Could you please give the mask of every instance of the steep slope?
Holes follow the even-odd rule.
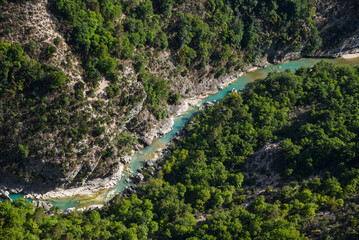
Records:
[[[358,1],[351,0],[345,1],[329,0],[331,1],[316,1],[316,14],[314,19],[316,20],[319,32],[323,42],[323,47],[319,54],[318,52],[316,55],[323,56],[332,56],[337,57],[347,53],[355,53],[359,52],[359,12]]]
[[[59,22],[48,12],[48,1],[15,1],[1,4],[0,8],[2,13],[1,30],[2,41],[22,44],[30,57],[40,62],[45,72],[48,64],[53,69],[66,73],[66,85],[61,89],[44,92],[45,86],[35,89],[26,81],[21,96],[18,92],[12,93],[4,92],[1,102],[2,123],[1,128],[1,162],[2,170],[13,174],[28,182],[45,183],[49,189],[59,185],[65,185],[85,181],[91,174],[91,178],[108,176],[115,173],[118,178],[123,168],[119,162],[120,157],[130,154],[133,140],[121,127],[141,110],[145,96],[142,85],[134,80],[122,84],[121,98],[128,99],[135,95],[137,99],[124,106],[114,105],[113,101],[106,98],[105,89],[110,83],[104,79],[100,80],[100,85],[92,94],[88,93],[82,78],[84,71],[80,65],[61,34]],[[27,157],[21,157],[18,153],[21,144],[28,152]],[[3,45],[2,57],[7,57],[5,48],[16,49],[15,45],[10,47]],[[23,56],[25,64],[32,64],[31,60]],[[120,74],[125,77],[132,72],[128,70]],[[2,183],[9,183],[7,175]],[[55,48],[54,52],[50,52],[51,47]],[[15,70],[10,69],[10,74]]]
[[[183,112],[189,103],[231,81],[253,66],[264,66],[268,60],[276,62],[324,51],[331,40],[324,38],[322,49],[315,20],[318,20],[319,34],[325,37],[335,19],[327,17],[334,7],[337,18],[342,19],[344,9],[350,6],[352,10],[348,15],[354,15],[358,5],[350,0],[342,4],[336,1],[326,4],[322,1],[317,1],[315,7],[312,1],[219,1],[165,1],[159,0],[133,1],[97,0],[88,1],[40,0],[27,1],[17,0],[1,1],[0,10],[1,68],[3,78],[1,84],[0,167],[4,172],[12,174],[15,178],[30,184],[44,183],[50,189],[56,186],[68,187],[81,185],[95,179],[108,177],[101,186],[109,186],[109,181],[118,179],[126,161],[133,152],[132,148],[137,148],[151,143],[154,138],[169,131],[173,122],[173,116]],[[356,31],[354,27],[346,30],[345,39]],[[328,47],[336,54],[339,41]],[[357,46],[351,45],[345,48],[349,50]],[[345,24],[349,18],[343,18]]]
[[[151,239],[196,240],[200,239],[215,240],[260,239],[281,240],[339,240],[358,239],[359,200],[358,196],[359,166],[358,162],[359,122],[359,67],[337,67],[324,61],[310,68],[301,68],[296,71],[273,72],[264,79],[253,83],[239,93],[231,93],[218,103],[201,111],[186,128],[186,135],[176,141],[165,158],[150,164],[142,171],[146,181],[117,196],[102,209],[92,209],[86,212],[68,209],[64,214],[36,207],[22,199],[15,202],[0,202],[0,216],[3,222],[0,226],[0,236],[5,239]],[[252,171],[253,179],[246,175]],[[273,160],[279,164],[273,167]],[[157,173],[154,178],[153,171]]]

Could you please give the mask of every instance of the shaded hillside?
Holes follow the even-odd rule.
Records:
[[[358,52],[359,42],[359,21],[358,17],[359,11],[359,2],[354,0],[343,1],[332,0],[328,1],[316,1],[316,13],[314,18],[317,23],[318,29],[323,42],[323,46],[320,55],[327,56],[339,56],[347,52],[354,53]]]

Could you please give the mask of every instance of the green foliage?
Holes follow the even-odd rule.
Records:
[[[34,91],[40,94],[46,93],[46,91],[64,88],[67,81],[66,75],[60,70],[40,63],[34,60],[30,60],[25,54],[20,45],[7,43],[0,43],[0,57],[2,60],[0,63],[0,74],[1,78],[0,87],[0,97],[6,93],[14,95],[21,92],[29,92]]]
[[[147,99],[146,97],[147,104],[149,107],[151,111],[156,117],[156,118],[160,120],[166,117],[167,115],[167,110],[164,105],[167,101],[168,95],[168,90],[167,86],[166,81],[155,77],[153,75],[146,73],[142,72],[139,77],[142,82],[144,87],[147,94]]]
[[[55,46],[51,45],[49,45],[46,52],[46,57],[49,59],[53,57],[54,57],[54,53],[56,53],[57,49]]]
[[[61,42],[62,41],[60,37],[59,36],[55,38],[54,41],[55,46],[58,46]]]
[[[6,239],[303,239],[329,236],[335,239],[354,239],[358,237],[357,183],[358,179],[358,89],[359,69],[350,67],[335,67],[323,62],[310,69],[302,68],[296,72],[272,73],[265,80],[251,84],[243,93],[232,93],[214,107],[204,109],[186,128],[186,136],[175,143],[162,163],[163,167],[154,179],[146,174],[147,182],[136,189],[138,193],[130,196],[119,195],[104,210],[80,213],[46,215],[43,210],[21,201],[0,203],[0,238]],[[181,70],[182,75],[208,67],[217,78],[229,71],[243,67],[243,62],[251,63],[263,55],[263,49],[281,50],[284,45],[289,49],[300,50],[304,42],[303,54],[309,54],[320,50],[321,41],[313,20],[313,0],[239,1],[217,0],[197,1],[192,9],[190,1],[140,0],[57,0],[51,2],[51,9],[65,26],[68,44],[80,57],[85,73],[85,83],[77,82],[73,90],[65,91],[68,79],[65,73],[58,69],[28,58],[19,44],[0,43],[0,66],[1,130],[6,138],[1,138],[1,156],[15,156],[13,169],[23,174],[24,165],[30,162],[29,151],[36,156],[49,157],[44,147],[55,145],[54,157],[75,159],[73,150],[87,136],[92,135],[89,146],[101,146],[101,161],[98,167],[106,166],[106,159],[114,159],[131,152],[135,139],[125,132],[116,136],[111,146],[103,146],[111,141],[106,135],[106,125],[110,123],[114,105],[125,106],[136,103],[137,92],[127,98],[122,95],[118,78],[119,64],[133,66],[145,90],[147,107],[159,121],[167,116],[166,103],[177,104],[180,98],[179,93],[169,92],[167,81],[146,72],[153,59],[141,52],[158,56],[160,51],[168,50],[176,63],[185,65],[188,69]],[[301,184],[293,184],[257,192],[248,180],[244,166],[266,142],[281,143],[280,154],[275,163],[285,180],[301,180],[316,175],[321,177]],[[109,114],[96,120],[86,111],[85,90],[96,92],[101,75],[112,82],[105,90],[109,102],[97,101],[90,106],[97,115]],[[48,59],[53,57],[60,41],[58,37],[44,52]],[[59,136],[52,143],[42,137],[56,129]],[[27,54],[34,55],[37,47],[35,42],[29,42],[25,47]],[[79,156],[86,153],[86,148],[75,152]],[[335,220],[334,215],[344,215],[340,220]],[[19,126],[29,126],[23,131],[19,131]],[[77,164],[71,161],[63,166]]]
[[[37,43],[34,41],[30,41],[27,45],[26,43],[25,50],[30,53],[34,53],[37,47]]]
[[[191,48],[186,45],[185,44],[180,53],[180,61],[183,65],[184,64],[190,65],[193,60],[197,57],[196,51],[195,50]]]
[[[57,214],[48,216],[40,209],[34,209],[32,204],[26,204],[24,200],[0,203],[0,236],[5,239],[72,239],[276,239],[319,239],[329,235],[335,239],[351,239],[357,237],[358,199],[357,193],[358,171],[355,161],[358,126],[357,122],[358,102],[353,99],[358,93],[359,68],[338,67],[325,63],[320,63],[310,69],[302,68],[293,73],[289,71],[269,74],[266,79],[251,84],[242,93],[231,93],[215,106],[204,109],[186,128],[185,137],[176,142],[163,160],[163,168],[157,172],[157,178],[149,177],[144,169],[147,181],[137,187],[137,194],[116,196],[103,210],[82,213],[76,211],[67,215]],[[321,176],[301,183],[282,181],[283,187],[266,187],[257,191],[246,181],[244,164],[252,160],[253,154],[269,141],[282,143],[277,160],[280,164],[273,165],[273,170],[291,170],[290,179],[301,179],[310,173]],[[160,80],[142,73],[141,78],[148,91],[149,100],[158,101],[165,88]],[[115,139],[116,144],[125,146],[119,156],[124,152],[130,152],[133,138],[125,132]],[[22,158],[28,158],[27,146],[19,144],[18,151]],[[107,130],[99,124],[92,133],[98,137]],[[109,158],[114,154],[111,148],[103,150],[102,159]],[[81,129],[74,129],[71,133],[75,138]],[[96,107],[101,109],[101,101]]]
[[[29,151],[28,147],[25,146],[21,144],[19,144],[18,147],[19,156],[23,159],[28,158],[29,152]]]
[[[180,94],[178,93],[170,92],[169,94],[168,103],[173,105],[175,104],[179,104],[180,100]]]
[[[63,88],[66,84],[67,80],[67,77],[63,71],[57,70],[58,71],[54,71],[47,75],[47,80],[50,89],[59,89]]]

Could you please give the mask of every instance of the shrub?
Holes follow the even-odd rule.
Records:
[[[18,145],[18,150],[19,156],[23,159],[24,159],[28,158],[29,152],[29,151],[28,147],[21,144]]]

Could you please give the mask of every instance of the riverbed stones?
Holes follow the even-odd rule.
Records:
[[[234,88],[231,88],[233,89],[229,92],[233,93],[236,93],[238,91]]]

